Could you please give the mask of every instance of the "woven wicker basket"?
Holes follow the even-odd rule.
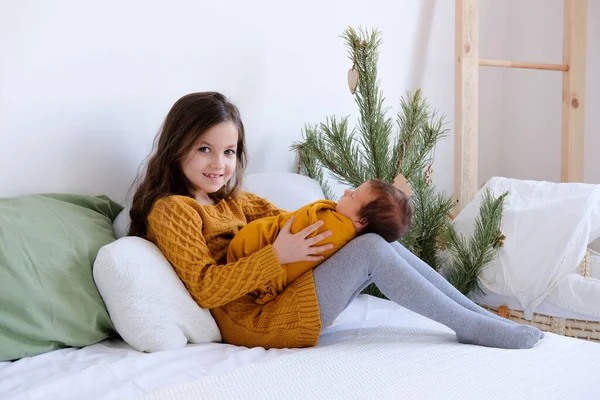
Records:
[[[520,323],[534,326],[544,331],[559,334],[565,336],[594,341],[600,342],[600,321],[591,321],[557,317],[538,313],[534,313],[534,317],[531,321],[524,318],[524,311],[516,310],[510,310],[507,306],[503,305],[496,307],[481,305],[482,307],[491,311],[501,316]],[[590,274],[591,256],[599,254],[589,249],[579,267],[579,273],[583,276],[587,278]]]

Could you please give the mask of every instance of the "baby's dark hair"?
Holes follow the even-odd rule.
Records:
[[[359,218],[366,220],[366,225],[360,232],[360,234],[373,233],[380,235],[383,239],[390,243],[399,240],[410,228],[412,223],[413,209],[410,199],[406,194],[391,184],[378,179],[372,179],[368,181],[370,191],[374,194],[375,200],[363,206],[359,213]]]

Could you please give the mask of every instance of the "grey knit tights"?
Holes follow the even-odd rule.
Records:
[[[387,243],[380,236],[373,234],[365,234],[354,239],[313,271],[323,327],[329,326],[357,295],[369,284],[374,282],[389,299],[404,307],[445,325],[455,331],[459,342],[484,346],[512,349],[530,348],[535,345],[542,336],[541,331],[534,327],[517,324],[484,310],[459,292],[434,270],[398,243]]]

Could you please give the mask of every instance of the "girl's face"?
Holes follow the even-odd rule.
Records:
[[[237,158],[236,157],[238,137],[238,129],[234,122],[228,121],[217,124],[205,132],[198,140],[190,151],[184,158],[181,163],[182,170],[187,179],[194,185],[196,200],[203,204],[212,204],[212,201],[208,198],[208,194],[216,192],[229,181],[236,169]]]

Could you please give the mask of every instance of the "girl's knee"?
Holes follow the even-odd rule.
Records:
[[[393,242],[389,244],[401,254],[405,254],[406,253],[410,251],[405,247],[405,246],[398,242]]]
[[[380,236],[373,233],[368,233],[355,238],[347,244],[337,253],[332,257],[339,258],[344,258],[353,268],[357,268],[357,266],[368,267],[373,264],[375,260],[380,260],[384,257],[389,256],[390,252],[394,254],[395,253],[389,243]]]
[[[384,245],[389,246],[389,243],[385,241],[382,237],[374,233],[368,233],[359,236],[355,238],[352,242],[362,247],[362,246],[370,248],[376,247]]]

